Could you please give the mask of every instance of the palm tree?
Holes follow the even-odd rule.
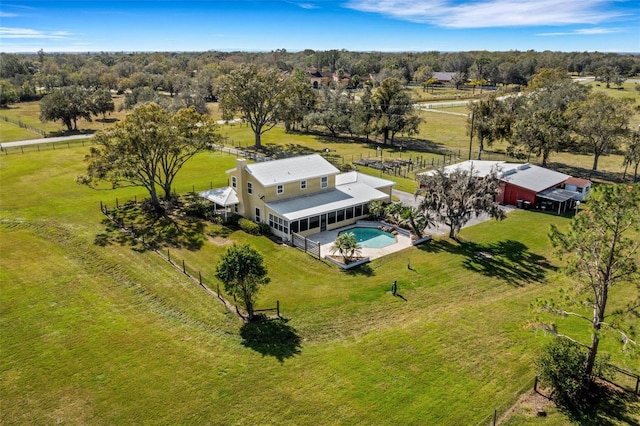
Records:
[[[332,254],[338,251],[343,258],[345,264],[350,264],[353,258],[360,255],[361,246],[356,242],[355,234],[351,233],[341,233],[336,239],[333,245],[330,250]]]

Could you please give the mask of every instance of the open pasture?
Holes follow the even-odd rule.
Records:
[[[65,149],[0,156],[2,178],[0,211],[1,347],[3,363],[0,390],[2,423],[151,424],[188,423],[234,424],[477,424],[498,409],[510,405],[534,378],[530,359],[549,338],[523,328],[533,314],[528,307],[534,297],[553,296],[566,280],[557,269],[561,263],[552,257],[546,234],[550,222],[565,227],[567,218],[522,211],[513,212],[505,222],[489,222],[463,230],[461,244],[445,239],[382,258],[348,273],[295,249],[218,225],[205,225],[195,237],[203,242],[196,247],[166,245],[175,257],[200,270],[208,285],[214,286],[215,267],[228,243],[249,243],[265,257],[271,282],[259,295],[257,308],[272,307],[278,299],[285,320],[246,325],[177,269],[109,227],[99,209],[100,201],[110,204],[145,195],[139,188],[93,190],[75,183],[75,177],[84,172],[83,158],[89,148],[76,145]],[[234,166],[234,157],[223,153],[202,153],[189,162],[175,183],[178,194],[227,184],[224,171]],[[474,253],[481,250],[495,253],[491,261],[478,259]],[[390,294],[390,283],[395,280],[405,301]],[[617,354],[615,341],[607,347]]]

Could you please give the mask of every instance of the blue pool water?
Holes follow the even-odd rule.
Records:
[[[388,246],[396,242],[396,238],[393,234],[374,228],[359,228],[355,227],[341,232],[338,234],[351,233],[355,234],[356,241],[362,248],[380,248]]]

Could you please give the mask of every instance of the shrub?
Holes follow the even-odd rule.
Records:
[[[545,346],[536,360],[536,364],[538,375],[542,384],[549,386],[554,390],[552,398],[562,405],[572,408],[585,408],[589,402],[589,392],[593,383],[591,378],[583,376],[587,357],[587,351],[577,343],[564,338],[556,338]],[[607,359],[597,361],[594,370],[595,375],[602,376],[607,364]]]
[[[260,233],[260,225],[250,220],[244,218],[240,218],[238,222],[239,227],[245,232],[252,235],[259,235]]]

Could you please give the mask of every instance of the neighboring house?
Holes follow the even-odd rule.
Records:
[[[336,79],[334,73],[328,72],[319,71],[314,68],[307,70],[306,75],[310,80],[313,88],[316,89],[329,85],[331,81],[335,81]]]
[[[342,173],[320,155],[310,155],[250,164],[244,159],[238,159],[235,168],[226,172],[230,175],[230,186],[200,193],[202,197],[206,198],[217,204],[222,209],[229,209],[238,214],[259,223],[263,222],[269,224],[273,234],[287,240],[291,240],[291,233],[298,233],[304,236],[349,225],[369,215],[368,205],[373,199],[391,203],[391,192],[394,182],[354,172]]]
[[[500,191],[495,200],[502,204],[515,205],[522,208],[532,208],[551,211],[559,213],[574,208],[576,200],[583,200],[590,187],[590,181],[574,178],[565,174],[531,164],[508,163],[503,161],[479,161],[471,160],[445,167],[445,171],[452,171],[458,169],[471,170],[472,166],[474,174],[479,178],[483,178],[489,174],[493,168],[497,168],[500,181]],[[582,192],[576,188],[583,188]]]
[[[457,73],[455,72],[434,72],[432,77],[438,81],[438,83],[448,85],[453,84],[452,82],[454,78]]]
[[[344,71],[340,71],[335,73],[331,72],[319,71],[314,68],[312,68],[308,70],[307,69],[306,74],[310,81],[313,88],[315,89],[319,89],[323,86],[328,86],[331,82],[344,84],[346,85],[350,83],[351,78],[351,74]],[[359,81],[363,81],[362,77]]]

